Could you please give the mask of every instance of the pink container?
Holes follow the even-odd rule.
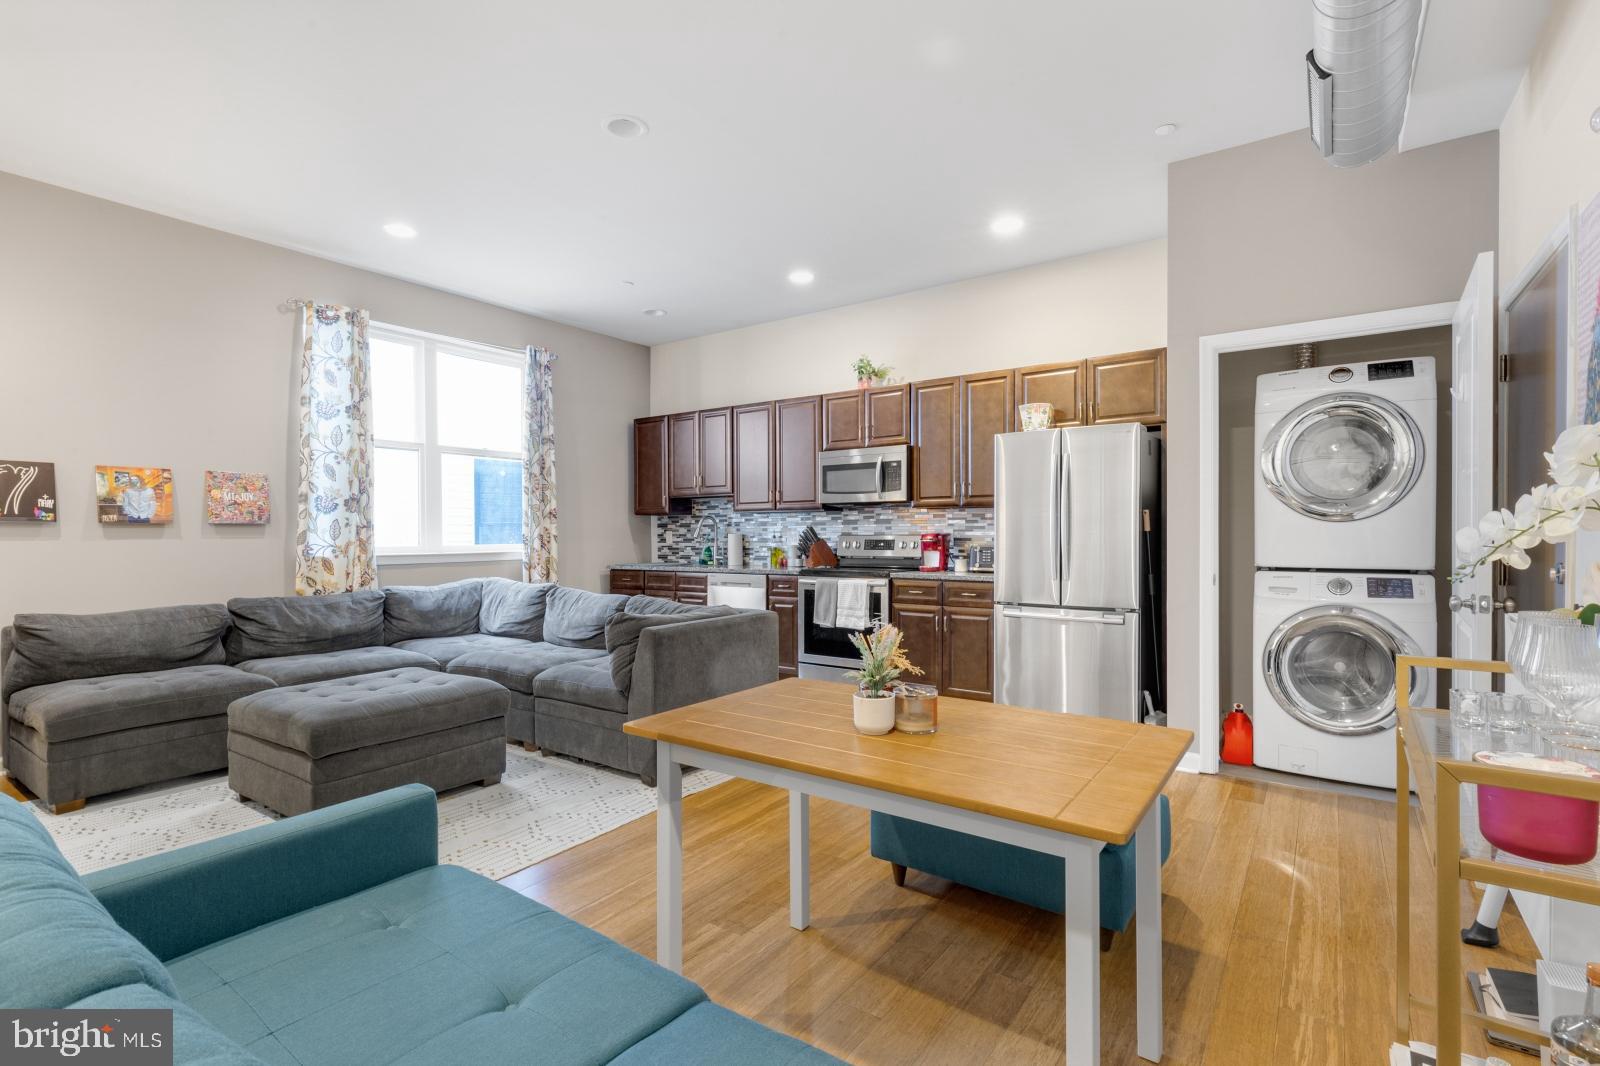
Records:
[[[1498,786],[1479,785],[1478,790],[1479,829],[1487,841],[1503,851],[1531,860],[1564,865],[1584,864],[1595,857],[1600,847],[1600,802]],[[1481,763],[1519,769],[1533,769],[1600,780],[1600,774],[1577,763],[1521,753],[1478,752],[1474,759]]]

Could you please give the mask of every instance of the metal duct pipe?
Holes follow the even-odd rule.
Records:
[[[1316,343],[1302,343],[1295,346],[1294,351],[1297,369],[1309,369],[1315,367],[1317,363],[1318,347]]]
[[[1307,55],[1308,102],[1312,139],[1335,166],[1356,166],[1375,161],[1398,143],[1415,62],[1422,0],[1313,0],[1313,49]]]

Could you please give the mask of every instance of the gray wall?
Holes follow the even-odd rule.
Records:
[[[277,309],[287,298],[303,297],[367,308],[376,320],[507,347],[540,344],[561,355],[556,369],[561,579],[598,589],[606,563],[649,558],[649,524],[631,515],[629,423],[648,407],[649,357],[645,347],[13,176],[0,176],[0,458],[55,462],[60,520],[54,524],[0,523],[0,622],[23,610],[90,611],[290,592],[296,487],[290,462],[296,317]],[[92,468],[99,462],[172,467],[175,480],[175,522],[165,527],[101,527],[95,521]],[[212,527],[203,520],[202,479],[206,468],[268,472],[274,499],[272,523],[263,527]],[[428,583],[481,572],[516,574],[516,563],[381,568],[384,583]]]
[[[1199,485],[1197,441],[1200,423],[1196,365],[1198,341],[1204,335],[1454,300],[1459,297],[1476,253],[1496,247],[1498,135],[1487,133],[1384,158],[1366,167],[1341,171],[1322,161],[1302,131],[1171,164],[1168,185],[1168,568],[1169,706],[1172,725],[1195,729],[1201,713],[1218,714],[1219,693],[1199,690],[1198,640],[1193,625],[1202,581],[1197,538],[1179,534],[1183,515],[1196,513],[1202,493],[1218,493],[1219,485]]]

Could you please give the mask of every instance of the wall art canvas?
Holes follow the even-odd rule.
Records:
[[[12,460],[0,460],[0,521],[26,521],[53,522],[57,521],[55,471],[53,463]]]
[[[169,524],[173,517],[173,477],[170,468],[150,468],[115,466],[96,466],[96,483],[98,518],[101,524]]]
[[[205,483],[208,521],[213,524],[266,524],[270,518],[269,480],[266,474],[206,470]]]

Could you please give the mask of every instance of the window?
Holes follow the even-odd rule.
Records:
[[[380,556],[501,552],[521,548],[523,521],[522,507],[524,358],[507,351],[374,323],[369,329],[374,450],[373,497],[376,548]]]

